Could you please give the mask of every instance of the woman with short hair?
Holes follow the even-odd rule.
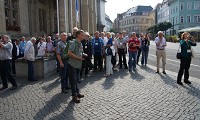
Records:
[[[181,56],[182,56],[180,60],[180,68],[178,74],[177,80],[177,84],[182,85],[184,84],[181,81],[183,74],[184,72],[184,82],[187,84],[191,84],[191,82],[189,80],[189,70],[191,62],[192,55],[191,46],[195,46],[197,45],[193,37],[192,36],[191,37],[189,33],[185,32],[184,32],[181,37],[180,45],[181,49]]]

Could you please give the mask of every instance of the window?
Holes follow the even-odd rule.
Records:
[[[175,7],[173,10],[173,13],[175,13]]]
[[[181,3],[180,6],[180,10],[183,11],[184,9],[184,3]]]
[[[176,6],[176,14],[178,11],[178,6]]]
[[[13,31],[20,31],[19,22],[18,4],[18,0],[6,0],[4,1],[5,9],[5,16],[6,26],[6,30]]]
[[[133,19],[133,23],[136,23],[135,19]]]
[[[187,16],[187,22],[190,23],[191,21],[191,16]]]
[[[187,10],[191,10],[192,8],[192,4],[191,3],[187,3]]]
[[[183,23],[184,21],[184,17],[182,15],[180,18],[180,22]]]
[[[200,10],[200,2],[196,2],[194,5],[194,10]]]
[[[200,15],[195,15],[194,18],[194,22],[196,23],[200,23]]]
[[[178,17],[176,15],[176,20],[175,24],[179,23],[178,22]]]
[[[141,23],[144,23],[144,18],[141,18]]]

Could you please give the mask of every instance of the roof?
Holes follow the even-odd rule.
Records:
[[[124,13],[124,17],[130,16],[133,15],[142,15],[142,13],[149,13],[154,9],[150,6],[142,6],[138,5],[140,6],[133,7],[128,10]]]
[[[109,19],[111,18],[107,15],[106,14],[105,20],[111,23],[114,23]]]

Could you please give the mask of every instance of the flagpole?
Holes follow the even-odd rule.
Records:
[[[57,24],[58,34],[60,34],[60,30],[59,19],[59,4],[58,0],[56,0],[57,8]]]
[[[73,19],[72,15],[73,17],[72,6],[72,0],[70,0],[70,13],[71,13],[70,17],[71,21],[70,19],[71,23],[71,30],[70,30],[72,33],[73,25]]]
[[[77,2],[79,1],[76,0],[75,3],[76,15],[76,28],[77,26],[77,15],[78,17],[77,13],[78,15],[77,8]]]
[[[65,31],[67,34],[67,23],[66,18],[67,20],[66,14],[66,10],[67,12],[66,7],[66,0],[64,0],[64,9],[65,19],[64,17],[65,21]]]

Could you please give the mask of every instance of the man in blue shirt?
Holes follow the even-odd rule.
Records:
[[[24,57],[24,52],[26,43],[25,38],[26,37],[22,37],[19,45],[20,53],[19,57]]]
[[[99,33],[100,35],[99,31],[96,31],[95,34],[95,38],[93,38],[92,43],[92,51],[94,58],[94,71],[98,70],[97,69],[97,65],[100,69],[101,72],[103,67],[102,63],[103,65],[102,60],[103,47],[104,45],[103,40],[99,37]]]

